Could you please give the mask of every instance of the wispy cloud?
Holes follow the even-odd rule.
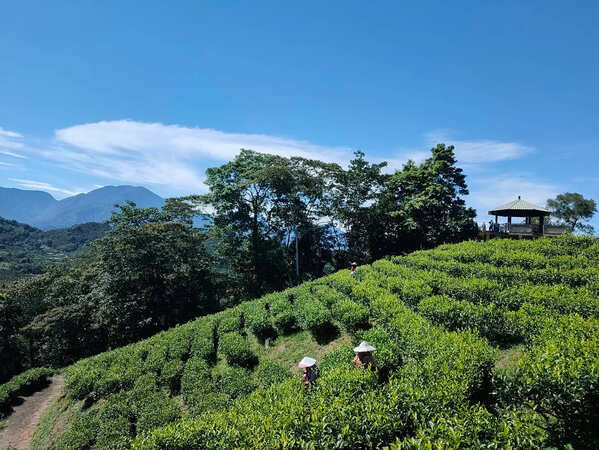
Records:
[[[455,149],[456,157],[461,164],[473,165],[491,163],[502,161],[518,159],[533,153],[535,148],[518,142],[502,141],[486,139],[474,140],[465,140],[453,139],[449,133],[445,132],[432,132],[426,134],[425,137],[430,145],[442,142],[448,145],[454,145]]]
[[[57,187],[48,183],[32,180],[12,178],[9,178],[9,180],[17,184],[21,188],[44,191],[48,192],[52,192],[69,196],[78,194],[84,192],[80,190],[74,190]]]
[[[483,218],[488,215],[488,211],[500,205],[516,199],[519,195],[523,199],[539,206],[544,206],[547,199],[555,197],[559,193],[564,191],[564,187],[558,184],[550,183],[529,174],[511,174],[497,175],[478,180],[470,186],[470,190],[469,203],[477,209],[477,214],[479,218]]]
[[[242,148],[284,156],[299,156],[346,165],[353,156],[353,149],[347,146],[325,146],[302,140],[262,134],[232,133],[206,128],[141,122],[130,120],[116,120],[77,125],[56,130],[53,141],[34,145],[23,145],[29,141],[18,133],[1,129],[1,138],[10,141],[11,149],[0,151],[15,158],[21,156],[11,151],[16,148],[36,161],[40,159],[56,163],[61,167],[99,178],[100,182],[112,180],[127,183],[162,186],[165,191],[194,192],[205,192],[204,169],[234,158]],[[448,133],[435,132],[423,135],[422,146],[390,152],[384,160],[389,162],[388,171],[401,168],[409,158],[420,163],[430,155],[430,148],[440,142],[455,145],[459,164],[468,169],[511,159],[520,158],[534,151],[531,147],[517,142],[504,142],[490,139],[472,140],[453,140]],[[61,190],[74,192],[74,188]]]
[[[7,167],[15,167],[15,164],[3,162],[0,162],[0,166]]]
[[[403,149],[393,152],[391,157],[384,159],[389,162],[388,171],[399,169],[410,159],[419,164],[431,155],[430,149],[440,143],[454,146],[458,165],[468,171],[472,171],[498,162],[523,158],[534,152],[534,148],[521,143],[488,139],[463,140],[452,138],[451,133],[438,131],[424,134],[424,143],[421,148]]]
[[[85,124],[57,130],[56,137],[57,147],[43,152],[43,156],[61,162],[79,170],[87,171],[99,176],[131,182],[169,185],[194,190],[204,190],[202,171],[199,166],[205,166],[207,161],[224,161],[234,158],[241,148],[248,148],[260,152],[288,156],[299,156],[343,163],[350,159],[352,152],[350,148],[321,146],[305,141],[259,134],[228,133],[212,129],[186,127],[156,123],[146,123],[126,120]]]
[[[26,159],[24,155],[16,153],[10,150],[21,149],[24,147],[23,140],[23,136],[18,133],[6,130],[0,126],[0,155],[3,155],[15,158]]]

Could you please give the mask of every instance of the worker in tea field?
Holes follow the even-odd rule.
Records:
[[[353,362],[356,367],[363,367],[373,369],[375,368],[375,363],[374,358],[372,352],[376,350],[372,345],[365,341],[362,341],[359,346],[355,347],[354,351],[356,354]]]
[[[352,262],[350,266],[351,274],[352,277],[355,277],[355,271],[357,267],[357,263],[356,262]]]
[[[302,381],[304,387],[309,386],[315,382],[317,377],[317,372],[318,370],[316,364],[316,360],[312,358],[308,357],[304,357],[298,365],[301,368],[303,368],[303,372]]]

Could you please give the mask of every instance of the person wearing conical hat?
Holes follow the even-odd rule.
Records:
[[[356,262],[352,262],[350,266],[350,275],[353,277],[355,277],[355,271],[357,267],[357,263]]]
[[[365,367],[369,368],[374,369],[375,365],[374,358],[372,352],[376,350],[375,348],[366,341],[362,341],[359,346],[354,348],[355,356],[353,362],[356,367]]]
[[[317,371],[316,360],[312,358],[308,357],[304,357],[297,366],[303,369],[303,373],[301,381],[302,381],[304,387],[308,386],[312,384],[316,381],[317,375]]]

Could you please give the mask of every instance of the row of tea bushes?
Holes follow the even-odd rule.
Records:
[[[507,287],[494,280],[485,278],[459,277],[450,276],[440,271],[409,268],[400,264],[394,268],[392,263],[384,259],[373,264],[371,268],[366,266],[361,276],[365,279],[372,280],[386,287],[398,295],[409,305],[415,308],[423,297],[434,295],[446,295],[455,299],[496,306],[503,309],[515,311],[521,308],[525,303],[541,305],[560,314],[578,313],[584,317],[599,317],[599,297],[593,288],[585,285],[575,288],[559,284],[547,285],[522,282],[521,284]]]
[[[287,381],[257,392],[239,400],[226,412],[201,416],[201,420],[183,420],[137,438],[134,448],[256,448],[304,447],[373,448],[406,434],[438,413],[453,408],[464,407],[477,396],[484,392],[494,353],[485,341],[470,333],[450,333],[436,327],[401,303],[394,295],[388,293],[371,301],[378,327],[363,332],[362,337],[368,337],[381,348],[376,357],[391,373],[388,383],[380,384],[375,372],[352,368],[349,363],[352,353],[350,348],[340,348],[324,359],[321,366],[322,374],[315,389],[302,389],[296,379]]]
[[[20,396],[30,394],[40,389],[46,385],[49,377],[54,374],[54,369],[41,367],[30,369],[14,377],[0,386],[0,419],[6,417],[11,411],[11,406],[16,399]]]
[[[545,324],[532,340],[532,344],[519,361],[516,367],[506,373],[497,373],[500,400],[504,405],[529,404],[537,411],[557,420],[556,429],[552,432],[557,435],[556,440],[561,443],[571,443],[577,448],[597,448],[599,444],[599,435],[596,427],[599,422],[599,321],[594,319],[584,319],[576,315],[570,315],[545,320]]]
[[[553,268],[543,269],[527,270],[517,266],[504,266],[498,267],[492,264],[475,262],[465,263],[452,260],[434,258],[434,253],[430,251],[412,253],[408,256],[394,257],[393,261],[397,264],[420,270],[429,270],[443,272],[453,277],[472,278],[484,278],[498,282],[503,286],[511,286],[523,283],[555,285],[560,284],[574,288],[584,286],[592,287],[599,293],[599,268],[595,267],[575,268],[566,270]]]
[[[413,436],[399,439],[389,445],[385,450],[455,449],[462,448],[467,449],[532,449],[546,447],[549,441],[549,437],[546,431],[546,421],[540,414],[528,409],[501,409],[492,413],[478,404],[461,410],[454,414],[442,413],[419,426]]]
[[[247,332],[261,339],[304,329],[316,333],[336,320],[349,331],[364,328],[368,321],[368,308],[353,301],[321,280],[258,299],[158,334],[144,341],[79,361],[65,371],[67,392],[71,398],[85,400],[86,411],[64,438],[71,448],[101,448],[110,440],[126,447],[142,431],[148,431],[147,424],[164,425],[182,416],[193,417],[212,411],[220,411],[229,407],[234,400],[248,395],[258,387],[265,387],[283,380],[291,375],[288,370],[273,363],[259,363],[249,344]],[[213,374],[212,367],[219,356],[229,365]],[[145,416],[153,410],[157,411],[152,420]],[[139,394],[141,387],[147,388],[145,397]],[[172,400],[181,395],[182,405]],[[125,414],[127,408],[133,413]]]

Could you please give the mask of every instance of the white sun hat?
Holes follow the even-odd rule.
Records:
[[[305,357],[299,362],[298,367],[303,368],[311,367],[315,365],[317,361],[314,359],[309,357]]]
[[[366,341],[362,341],[359,346],[355,347],[354,350],[355,353],[370,352],[377,350],[367,342]]]

